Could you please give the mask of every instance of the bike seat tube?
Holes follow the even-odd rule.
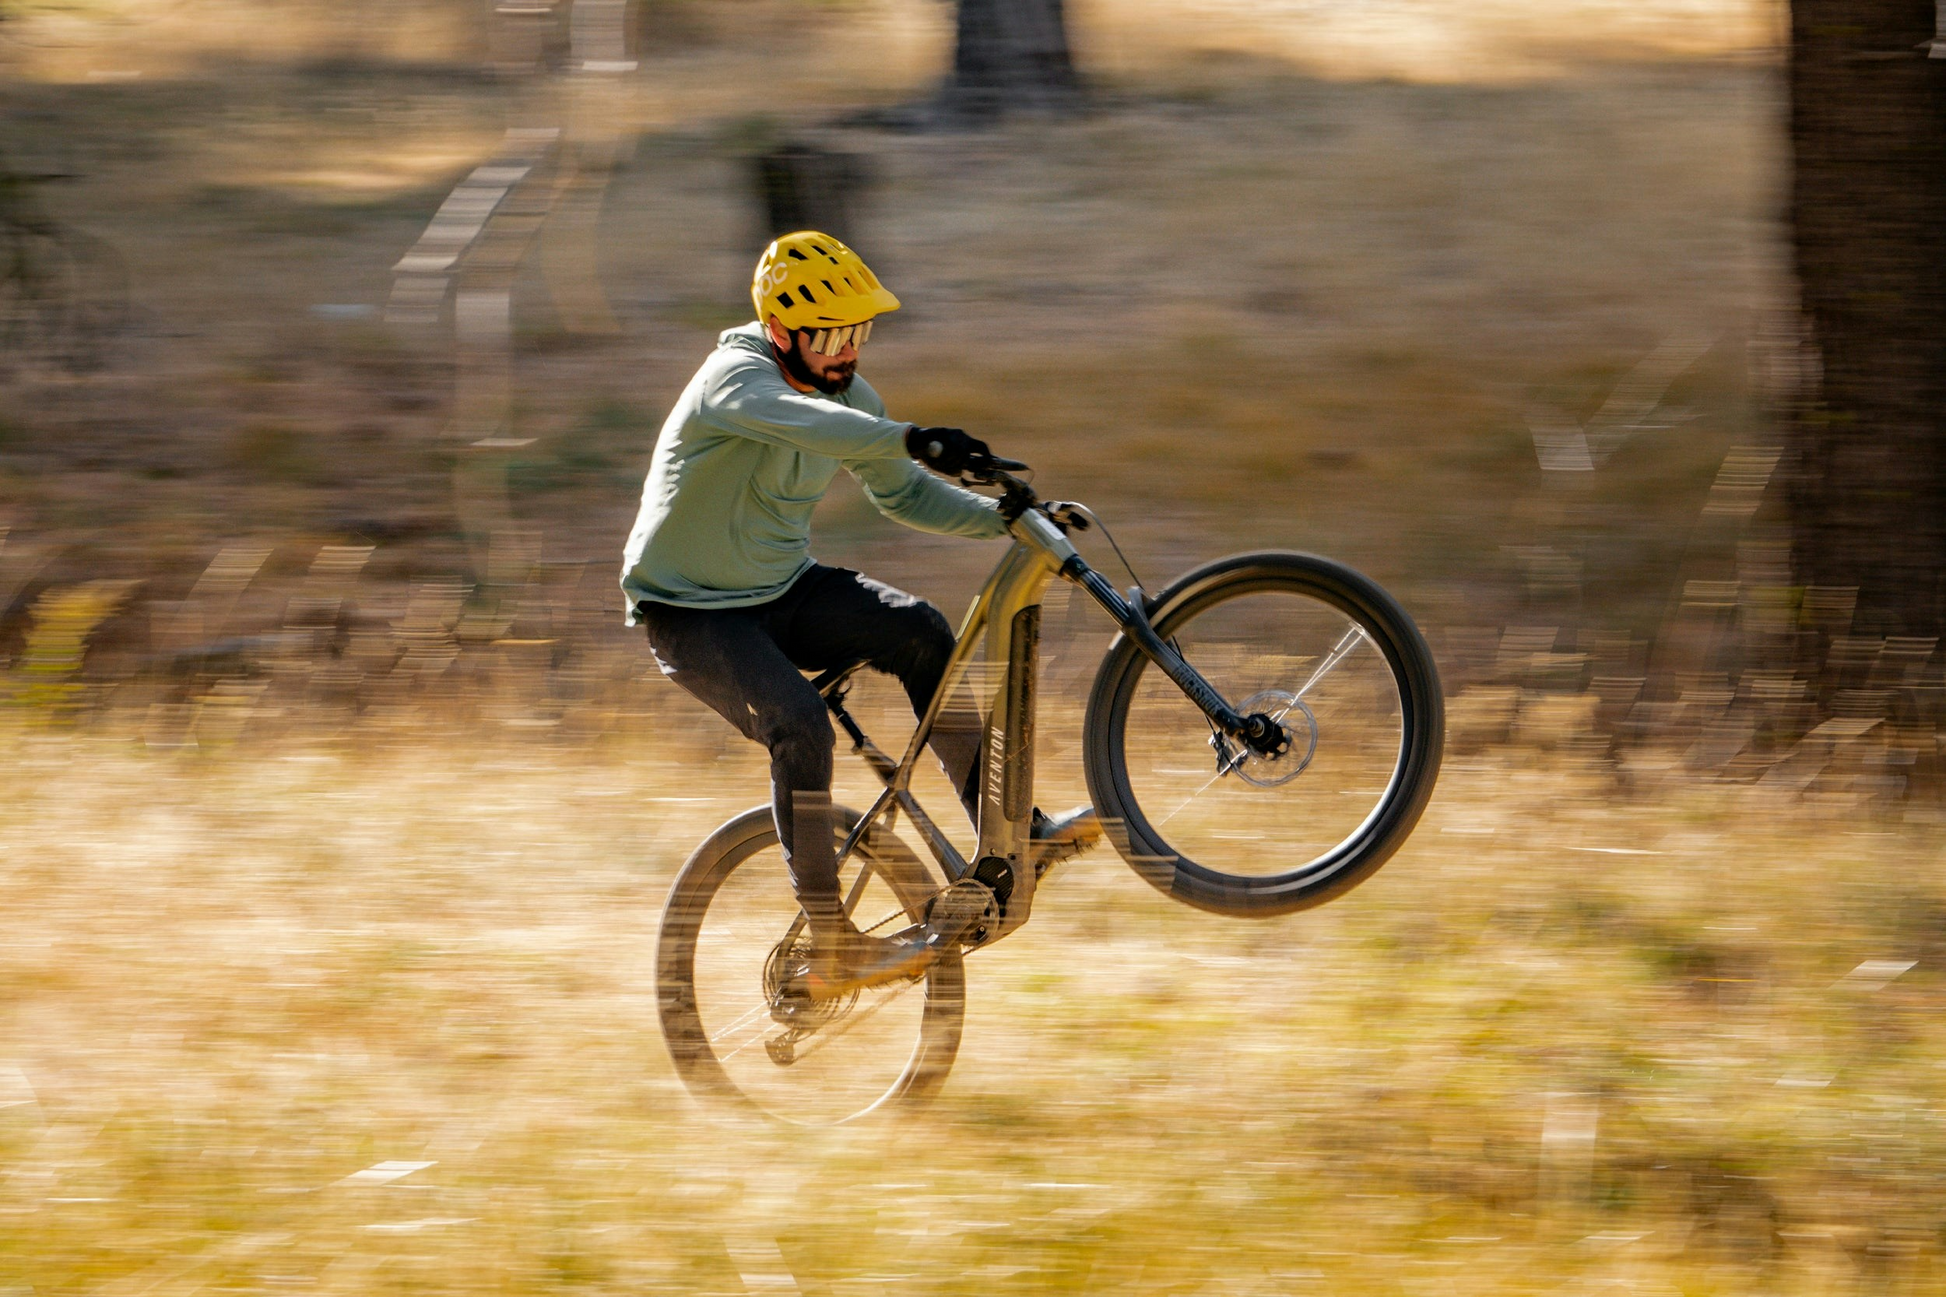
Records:
[[[986,588],[982,635],[987,662],[1000,673],[987,715],[980,762],[979,841],[971,869],[1005,873],[1008,894],[996,939],[1021,926],[1031,911],[1036,881],[1029,860],[1032,801],[1032,762],[1039,610],[1047,583],[1073,550],[1053,524],[1030,510],[1009,525],[1018,543],[1001,560]]]

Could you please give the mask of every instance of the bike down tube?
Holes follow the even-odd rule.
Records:
[[[1000,572],[1008,563],[1005,558],[976,597],[963,620],[939,684],[901,759],[889,772],[875,769],[886,785],[841,844],[836,857],[840,863],[847,859],[865,834],[895,803],[906,811],[925,838],[929,849],[951,882],[965,875],[969,866],[908,791],[913,769],[947,700],[959,682],[979,643],[978,631],[985,625]]]
[[[983,728],[979,764],[979,840],[975,861],[996,861],[1013,879],[1001,936],[1024,920],[1032,905],[1033,878],[1026,866],[1031,856],[1032,740],[1039,610],[1048,581],[1059,568],[1067,543],[1050,521],[1030,511],[1010,521],[1010,530],[1019,543],[1009,550],[989,580],[990,593],[981,640],[995,687]]]

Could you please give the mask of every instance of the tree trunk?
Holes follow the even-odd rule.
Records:
[[[1946,278],[1946,59],[1928,58],[1923,45],[1935,32],[1934,0],[1793,0],[1790,89],[1794,176],[1791,217],[1803,308],[1821,377],[1794,417],[1790,496],[1797,580],[1806,591],[1800,617],[1824,715],[1885,720],[1927,754],[1942,709],[1934,649],[1946,618]]]
[[[972,117],[991,117],[1017,107],[1059,107],[1073,102],[1079,90],[1067,38],[1063,0],[959,0],[954,68],[942,98],[950,110]]]
[[[779,235],[814,228],[849,244],[853,239],[853,223],[858,197],[869,180],[863,157],[802,142],[789,142],[755,157],[753,178],[761,212],[762,229],[755,245],[760,248]]]

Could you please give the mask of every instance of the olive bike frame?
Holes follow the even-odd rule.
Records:
[[[988,930],[984,945],[1019,928],[1031,913],[1037,879],[1029,854],[1033,800],[1033,749],[1041,604],[1049,579],[1057,575],[1082,587],[1207,716],[1214,732],[1255,747],[1282,730],[1269,717],[1239,715],[1149,624],[1145,599],[1138,585],[1124,597],[1083,559],[1064,533],[1064,523],[1076,520],[1066,506],[1038,503],[1024,484],[999,474],[1008,492],[1000,503],[1014,541],[975,598],[960,627],[940,683],[901,759],[895,762],[870,741],[843,706],[844,684],[856,666],[825,673],[813,682],[860,754],[885,785],[837,852],[842,863],[873,826],[899,809],[905,812],[952,885],[977,871],[990,887],[1002,872],[1011,878],[997,927]],[[910,787],[912,774],[941,713],[982,647],[990,664],[1005,664],[994,699],[983,721],[978,756],[978,838],[972,861],[961,855],[919,803]],[[860,872],[845,901],[852,911],[870,877],[869,866]]]

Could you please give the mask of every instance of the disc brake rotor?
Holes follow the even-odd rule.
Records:
[[[1231,768],[1245,782],[1261,787],[1277,787],[1293,779],[1307,768],[1316,753],[1320,731],[1315,715],[1306,703],[1294,693],[1286,690],[1268,689],[1249,696],[1236,705],[1236,710],[1246,716],[1258,713],[1266,714],[1290,731],[1291,742],[1279,753],[1267,754],[1251,749],[1244,749]]]

